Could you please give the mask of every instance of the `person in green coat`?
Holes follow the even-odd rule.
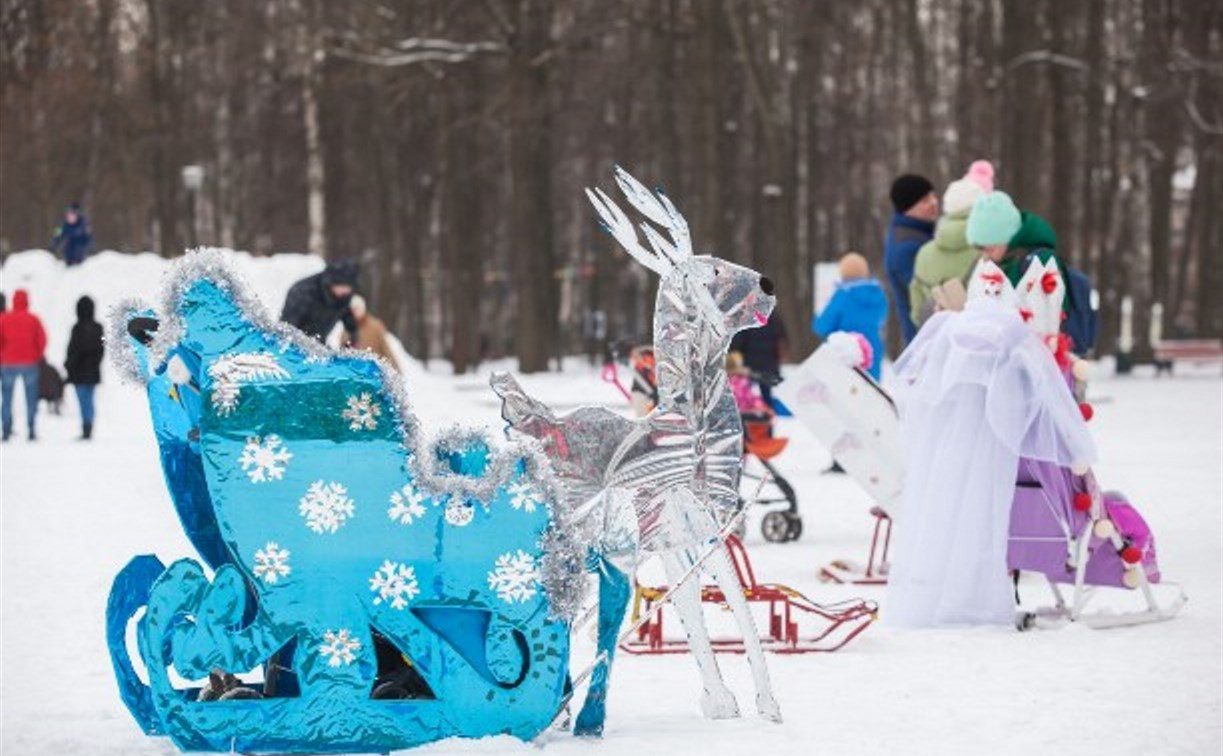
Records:
[[[938,221],[933,239],[922,246],[916,256],[914,274],[909,286],[911,318],[919,327],[935,310],[932,290],[953,279],[966,280],[979,257],[978,249],[967,241],[966,232],[969,215],[976,200],[993,190],[994,168],[988,161],[978,160],[973,163],[964,177],[950,183],[943,196],[942,206],[944,214]]]
[[[1060,256],[1056,254],[1058,240],[1055,232],[1048,222],[1035,213],[1017,209],[1008,195],[1002,192],[993,192],[974,203],[966,228],[966,239],[977,248],[981,256],[996,263],[1014,286],[1018,285],[1033,258],[1045,264],[1050,258],[1055,260],[1063,281],[1070,281],[1069,272]],[[1071,296],[1065,296],[1062,305],[1063,312],[1068,312],[1072,306]]]

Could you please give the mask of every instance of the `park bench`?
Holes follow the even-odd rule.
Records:
[[[1167,372],[1172,373],[1174,363],[1179,361],[1200,364],[1223,362],[1223,341],[1216,339],[1177,339],[1156,342],[1153,349],[1157,375]]]

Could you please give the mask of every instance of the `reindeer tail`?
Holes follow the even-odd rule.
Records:
[[[515,378],[509,372],[494,372],[490,378],[490,385],[495,393],[502,399],[502,417],[510,426],[517,427],[532,417],[555,421],[554,415],[546,405],[527,395]]]

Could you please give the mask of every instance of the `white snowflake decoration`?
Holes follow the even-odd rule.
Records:
[[[452,499],[446,505],[444,511],[445,520],[450,524],[457,527],[462,527],[467,525],[473,520],[475,512],[474,507],[460,500]]]
[[[276,542],[268,542],[263,549],[257,550],[255,554],[255,564],[253,568],[254,575],[268,584],[275,584],[280,578],[288,576],[292,570],[289,564],[290,551],[279,547]]]
[[[377,428],[377,419],[381,414],[380,405],[374,401],[372,395],[366,391],[357,396],[350,396],[347,400],[347,407],[342,414],[343,418],[349,422],[349,429],[355,431],[364,430],[373,430]]]
[[[325,632],[324,641],[318,648],[319,655],[327,659],[329,666],[334,667],[352,664],[355,659],[355,655],[362,647],[360,641],[353,637],[348,629],[342,629],[337,632],[329,630]]]
[[[516,510],[521,510],[527,513],[531,513],[535,511],[537,504],[533,491],[529,484],[522,482],[509,486],[508,492],[511,497],[510,504]]]
[[[500,599],[508,603],[525,602],[535,595],[540,577],[535,558],[527,552],[519,550],[502,554],[497,560],[494,569],[488,572],[489,588],[496,591]]]
[[[370,590],[379,594],[372,602],[376,605],[388,601],[393,609],[401,610],[408,605],[408,601],[418,595],[420,591],[413,567],[398,563],[386,559],[370,580]]]
[[[425,514],[426,510],[423,503],[429,499],[410,485],[405,485],[398,491],[391,494],[390,499],[391,506],[388,510],[388,516],[393,520],[405,525],[410,525],[414,520],[418,520]]]
[[[213,383],[211,400],[216,413],[223,416],[231,414],[236,408],[242,382],[260,379],[281,379],[290,378],[290,373],[280,366],[275,356],[268,352],[242,353],[222,357],[213,362],[207,371]]]
[[[279,436],[272,433],[261,439],[257,436],[248,438],[239,461],[253,484],[282,479],[288,463],[292,455],[283,444]]]
[[[354,501],[348,497],[346,488],[337,482],[326,483],[320,480],[312,484],[306,494],[299,502],[299,512],[305,519],[307,527],[317,533],[335,533],[348,519],[354,515],[355,505]]]

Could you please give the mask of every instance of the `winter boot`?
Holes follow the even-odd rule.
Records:
[[[89,440],[91,439],[93,423],[82,423],[82,435],[81,440]]]

